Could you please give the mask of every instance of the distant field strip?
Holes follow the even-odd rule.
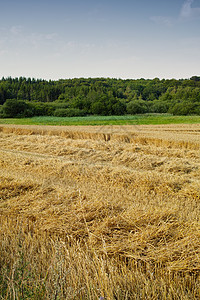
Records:
[[[31,292],[40,299],[97,299],[102,295],[109,299],[198,299],[200,295],[200,172],[200,124],[182,125],[98,126],[50,126],[4,125],[0,124],[0,249],[1,253],[0,264],[5,266],[0,272],[2,295],[11,297],[16,293],[20,299],[29,290],[29,298]],[[26,262],[22,276],[21,269],[21,254]]]

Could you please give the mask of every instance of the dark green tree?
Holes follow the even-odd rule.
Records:
[[[146,101],[139,100],[135,100],[137,101],[132,101],[127,104],[127,110],[128,114],[142,114],[147,112],[148,111],[147,106],[145,102]]]
[[[28,117],[33,116],[34,113],[32,107],[28,104],[23,101],[18,100],[14,99],[9,99],[3,104],[2,109],[2,113],[3,117],[7,118],[20,117]]]

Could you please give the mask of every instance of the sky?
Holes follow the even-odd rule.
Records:
[[[182,78],[189,78],[195,75],[200,76],[200,0],[69,0],[0,0],[0,77],[24,77],[39,78],[51,80],[86,77],[97,77],[131,79],[137,79],[141,78],[150,79],[157,77],[161,79]]]

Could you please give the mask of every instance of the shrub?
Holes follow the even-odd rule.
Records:
[[[92,103],[91,108],[91,113],[95,115],[108,115],[109,113],[108,114],[108,109],[106,107],[105,103],[104,103],[100,101]]]
[[[147,106],[145,102],[146,101],[138,100],[133,101],[135,100],[132,101],[127,104],[127,110],[128,114],[142,114],[148,112]]]
[[[189,103],[184,102],[180,103],[177,103],[172,107],[169,109],[169,113],[172,113],[174,115],[191,115],[193,114],[200,115],[200,103]]]
[[[153,101],[151,104],[151,112],[156,113],[167,113],[169,109],[170,105],[170,103],[165,101],[161,102],[163,101]]]
[[[3,110],[1,104],[0,106],[0,118],[4,117],[3,116]]]
[[[118,101],[112,105],[112,114],[115,115],[124,115],[126,112],[126,105],[122,102]]]
[[[33,103],[32,101],[31,105],[33,109],[35,117],[36,116],[52,116],[54,113],[55,109],[52,104],[39,102]]]
[[[34,115],[34,111],[32,106],[29,104],[23,101],[14,99],[7,99],[5,103],[3,104],[2,109],[2,116],[6,118],[21,117],[31,117]]]

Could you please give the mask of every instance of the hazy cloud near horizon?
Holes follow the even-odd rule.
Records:
[[[67,0],[51,0],[19,1],[7,0],[2,3],[0,14],[0,76],[10,76],[14,77],[23,76],[51,79],[79,77],[152,78],[156,77],[163,78],[189,78],[194,75],[199,75],[200,65],[199,37],[200,19],[200,0],[178,0],[174,1],[146,0],[139,1],[133,0],[116,1],[112,0],[94,1],[88,0],[84,2],[80,0],[74,2]]]

